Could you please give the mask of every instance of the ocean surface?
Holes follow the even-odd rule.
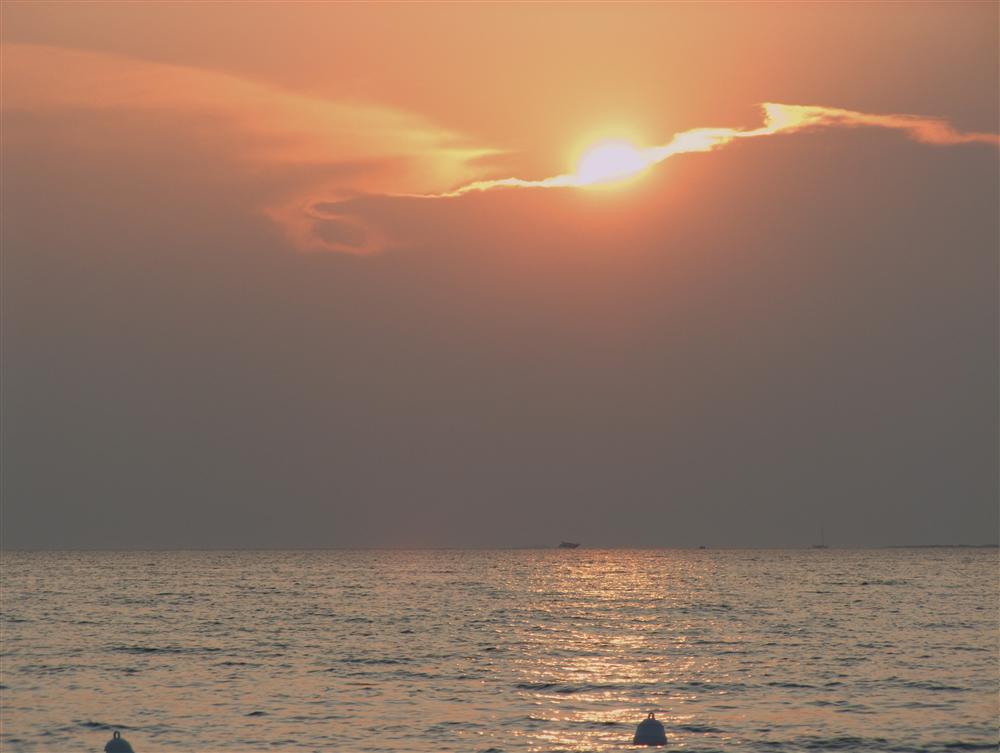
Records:
[[[160,751],[425,751],[628,751],[636,724],[651,710],[666,724],[670,749],[690,751],[996,751],[1000,721],[1000,562],[997,549],[803,550],[579,550],[468,551],[160,552],[9,552],[2,554],[2,706],[0,748],[4,751],[101,751],[115,728],[141,753]]]

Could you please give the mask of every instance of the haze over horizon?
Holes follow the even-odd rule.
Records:
[[[831,547],[1000,543],[1000,308],[999,24],[997,4],[898,4],[867,7],[863,29],[848,5],[425,6],[31,3],[8,0],[2,7],[2,543],[5,548],[181,548],[518,547],[580,540],[587,547],[799,547],[817,543],[821,526]],[[808,110],[817,121],[748,138],[762,128],[761,103]],[[702,139],[657,160],[632,162],[692,131]],[[610,138],[628,170],[585,158]],[[586,189],[610,176],[625,183]]]

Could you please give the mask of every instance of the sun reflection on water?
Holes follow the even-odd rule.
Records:
[[[715,619],[694,619],[683,606],[697,600],[697,593],[712,594],[710,559],[681,561],[662,557],[651,570],[648,557],[623,558],[621,552],[576,552],[555,563],[533,585],[535,600],[530,617],[517,626],[524,646],[513,663],[525,702],[540,708],[532,716],[540,725],[529,734],[533,750],[551,750],[553,746],[576,751],[619,747],[650,709],[663,718],[690,719],[683,711],[685,702],[697,696],[696,691],[676,690],[695,678],[717,676],[717,659],[690,654],[686,645],[702,634],[718,635],[723,628]]]
[[[31,736],[43,729],[51,750],[101,749],[109,723],[127,725],[130,740],[151,752],[184,749],[195,729],[200,749],[237,751],[266,748],[292,740],[303,749],[448,753],[483,751],[621,751],[649,710],[665,723],[671,749],[743,751],[841,748],[854,753],[883,749],[940,750],[952,739],[996,746],[996,552],[870,551],[846,552],[553,551],[477,552],[2,553],[8,587],[2,615],[11,702],[0,735],[3,750],[34,750]]]

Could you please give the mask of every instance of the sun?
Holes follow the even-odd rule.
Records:
[[[610,140],[597,143],[585,152],[579,160],[574,176],[577,185],[584,186],[620,181],[638,174],[650,166],[654,162],[642,150],[625,141],[617,140]]]

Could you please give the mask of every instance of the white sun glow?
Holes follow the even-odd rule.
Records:
[[[619,181],[637,174],[649,167],[655,160],[644,151],[625,141],[604,141],[593,146],[583,154],[578,163],[574,176],[576,185],[584,186]]]

